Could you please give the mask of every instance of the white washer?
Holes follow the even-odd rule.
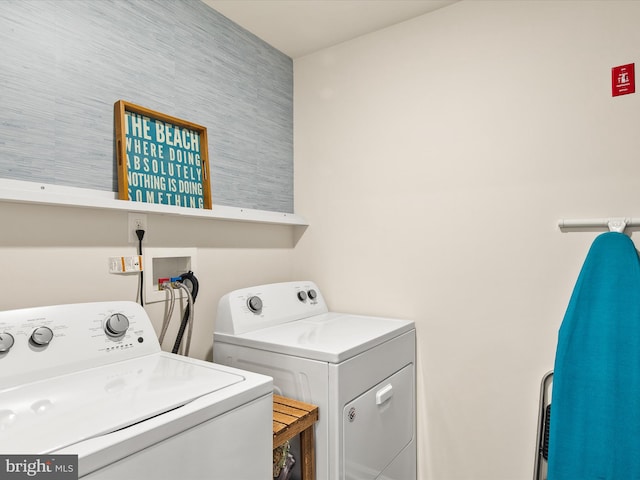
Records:
[[[318,286],[308,280],[258,286],[234,291],[224,296],[219,302],[214,339],[214,361],[271,376],[277,393],[319,406],[319,420],[315,427],[316,444],[317,478],[325,480],[408,480],[416,478],[415,355],[415,327],[412,321],[329,312]]]
[[[272,471],[272,379],[262,375],[162,352],[150,321],[144,309],[134,302],[101,302],[35,308],[0,312],[0,454],[78,455],[78,476],[87,479],[216,479],[220,480],[269,478]]]

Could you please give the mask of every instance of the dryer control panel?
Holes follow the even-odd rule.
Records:
[[[269,284],[236,290],[223,296],[219,302],[215,329],[216,333],[236,335],[292,321],[299,320],[328,312],[328,308],[318,287],[312,281],[299,281]]]
[[[0,383],[3,387],[47,378],[84,369],[108,364],[161,351],[154,329],[146,312],[138,303],[126,301],[112,302],[100,302],[40,307],[0,312]]]

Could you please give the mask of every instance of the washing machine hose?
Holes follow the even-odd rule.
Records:
[[[180,348],[185,331],[190,322],[190,318],[192,307],[190,303],[188,303],[185,309],[184,313],[176,339],[172,352],[172,353],[177,354]],[[190,271],[181,275],[180,274],[181,282],[191,294],[192,301],[194,304],[198,293],[198,281],[192,271]]]

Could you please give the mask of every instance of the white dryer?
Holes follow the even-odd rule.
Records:
[[[57,455],[77,455],[78,476],[86,480],[123,479],[253,480],[270,476],[272,468],[272,380],[262,375],[162,352],[150,321],[144,309],[134,302],[100,302],[35,308],[0,312],[0,455],[42,455],[51,463]]]
[[[303,281],[257,286],[234,291],[225,295],[219,302],[214,338],[214,361],[271,376],[277,393],[319,406],[319,420],[315,427],[317,478],[325,480],[408,480],[416,478],[415,329],[413,321],[329,312],[320,290],[313,282]]]

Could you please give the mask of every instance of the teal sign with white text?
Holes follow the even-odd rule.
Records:
[[[203,184],[203,162],[200,149],[201,141],[199,132],[126,110],[125,118],[126,158],[128,189],[128,198],[133,201],[196,208],[205,208],[205,194]]]

